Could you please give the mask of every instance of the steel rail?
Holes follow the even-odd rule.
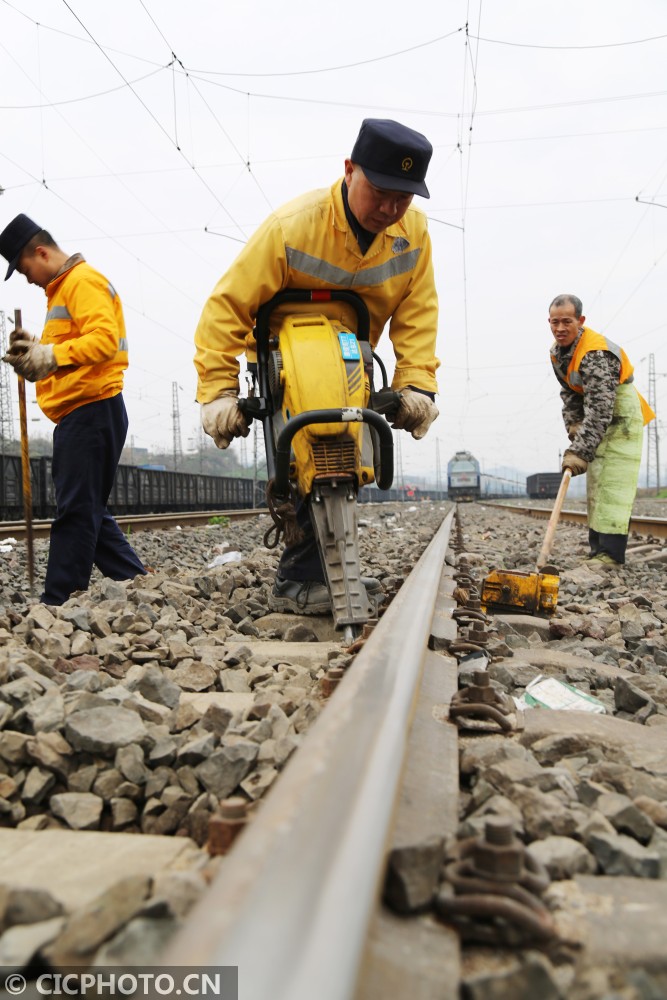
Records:
[[[379,892],[389,835],[405,757],[410,725],[425,663],[453,515],[453,508],[358,655],[296,754],[221,867],[213,883],[160,960],[166,965],[233,966],[239,967],[239,1000],[349,1000],[354,995],[369,926]]]
[[[629,533],[634,533],[642,535],[653,535],[654,537],[667,538],[667,519],[644,516],[632,515],[629,524]],[[492,507],[526,515],[540,519],[546,519],[550,518],[552,507],[532,507],[493,502]],[[562,510],[560,514],[560,521],[583,525],[587,524],[587,511]]]
[[[224,517],[230,520],[240,520],[253,518],[262,514],[268,515],[268,508],[254,508],[253,509],[229,510],[225,509],[202,511],[188,511],[168,513],[125,515],[114,516],[116,521],[122,529],[132,531],[167,529],[177,526],[199,526],[209,523],[212,518]],[[26,537],[25,523],[21,521],[0,521],[0,539],[11,537],[22,539]],[[32,523],[34,537],[49,537],[52,520],[37,520]]]

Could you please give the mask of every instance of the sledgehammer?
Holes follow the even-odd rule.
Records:
[[[557,605],[559,580],[557,567],[546,564],[552,546],[556,528],[571,476],[571,472],[568,468],[563,474],[557,497],[550,517],[545,537],[536,563],[536,572],[527,573],[518,571],[494,570],[483,580],[481,594],[481,609],[486,612],[500,611],[518,613],[551,615],[556,611]]]

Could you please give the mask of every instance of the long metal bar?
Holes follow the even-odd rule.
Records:
[[[354,662],[301,747],[219,871],[215,881],[162,959],[164,964],[227,965],[239,966],[239,1000],[347,1000],[353,996],[367,931],[383,872],[384,854],[405,755],[407,737],[427,649],[435,603],[453,515],[452,510]]]
[[[34,590],[34,553],[32,511],[32,490],[27,421],[27,414],[25,380],[22,375],[17,375],[19,407],[23,502],[28,576],[30,592]],[[21,310],[15,308],[14,315],[15,330],[20,330],[22,326],[22,315]]]

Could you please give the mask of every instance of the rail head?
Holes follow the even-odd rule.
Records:
[[[312,1000],[346,1000],[353,995],[367,930],[380,885],[386,844],[401,774],[411,717],[429,640],[438,587],[443,568],[453,514],[452,510],[339,685],[296,755],[221,868],[211,888],[163,957],[164,964],[238,965],[241,1000]]]

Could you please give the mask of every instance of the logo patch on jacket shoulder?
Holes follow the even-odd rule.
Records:
[[[392,246],[392,251],[394,254],[398,254],[402,252],[410,246],[409,242],[406,238],[402,237],[398,237],[393,240]]]

